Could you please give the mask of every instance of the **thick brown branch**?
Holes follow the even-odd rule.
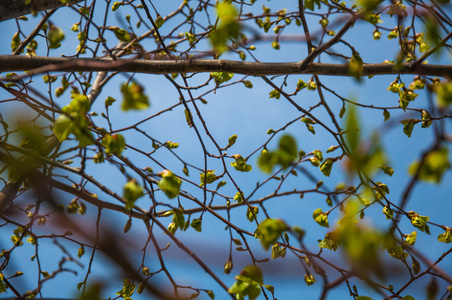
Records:
[[[25,1],[21,0],[0,0],[0,22],[17,17],[29,14],[33,11],[39,12],[40,11],[59,8],[59,7],[66,6],[66,4],[61,3],[60,0],[37,0],[31,1],[31,5],[25,5]],[[81,0],[72,0],[69,4],[73,4],[83,1]]]
[[[53,57],[0,55],[0,72],[23,71],[30,71],[27,76],[49,72],[62,71],[68,72],[89,71],[112,71],[156,74],[207,72],[228,72],[256,76],[287,74],[309,74],[339,76],[350,76],[348,64],[311,63],[300,69],[304,61],[296,62],[274,63],[248,62],[225,60],[193,59],[183,60],[139,60],[119,59],[114,61],[107,58],[71,58]],[[377,64],[363,64],[362,76],[392,74],[420,74],[433,76],[452,77],[452,65],[434,65],[422,64],[415,67],[409,64],[403,64],[398,70],[394,64],[381,63]]]

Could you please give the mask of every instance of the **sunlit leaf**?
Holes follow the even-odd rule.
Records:
[[[182,181],[170,171],[169,170],[165,170],[157,174],[163,177],[159,180],[158,185],[159,187],[165,194],[169,199],[172,199],[178,196],[180,192],[180,188],[182,183]]]
[[[448,227],[445,227],[445,232],[439,235],[437,239],[438,239],[439,242],[443,242],[447,244],[451,243],[452,241],[452,229]]]
[[[232,166],[236,169],[235,170],[243,172],[248,172],[252,170],[252,166],[247,164],[245,159],[239,154],[235,154],[237,155],[233,155],[235,162],[232,162],[231,165]]]
[[[65,35],[61,28],[51,25],[49,30],[47,36],[49,43],[49,48],[54,49],[59,48],[61,45],[60,41],[64,40],[65,36]]]
[[[223,52],[227,50],[227,45],[230,38],[235,39],[239,38],[240,30],[240,26],[237,19],[238,12],[234,5],[228,2],[221,2],[217,4],[216,11],[219,21],[217,25],[209,35],[210,42],[216,51]]]
[[[102,140],[102,144],[106,147],[106,151],[105,149],[106,154],[115,154],[120,155],[124,149],[125,147],[125,141],[124,137],[120,134],[114,134],[112,135],[106,134]]]
[[[417,228],[423,232],[426,232],[427,234],[431,234],[430,233],[429,227],[427,223],[429,219],[429,217],[427,216],[422,216],[418,214],[413,211],[409,211],[411,212],[408,212],[408,216],[410,219],[413,226]]]
[[[130,85],[126,83],[122,85],[121,90],[122,95],[123,93],[123,101],[121,105],[121,109],[125,111],[132,110],[141,110],[145,109],[149,107],[149,101],[148,97],[144,93],[144,88],[140,85],[134,82]]]
[[[142,187],[140,186],[136,180],[137,179],[131,179],[124,185],[123,190],[123,195],[126,200],[126,209],[131,211],[134,206],[135,201],[142,196],[144,192]]]
[[[200,173],[200,186],[204,186],[205,184],[209,184],[214,182],[215,181],[219,179],[219,176],[215,175],[215,170],[207,170],[207,172],[205,173]]]
[[[261,222],[257,230],[257,234],[260,241],[264,249],[267,250],[280,236],[284,232],[290,228],[281,220],[277,219],[267,219]]]

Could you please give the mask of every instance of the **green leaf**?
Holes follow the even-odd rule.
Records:
[[[313,285],[316,281],[315,277],[311,274],[310,273],[306,273],[304,279],[307,285],[308,286]]]
[[[65,36],[65,35],[61,28],[51,25],[49,30],[47,36],[49,42],[49,46],[47,46],[51,49],[55,49],[60,47],[61,45],[60,41],[64,40]]]
[[[0,275],[0,293],[6,293],[7,291],[6,289],[7,287],[4,282],[4,280],[3,282],[4,276],[1,272]]]
[[[394,213],[392,209],[391,209],[389,205],[385,205],[387,206],[384,206],[383,211],[384,214],[387,220],[392,219]]]
[[[54,123],[54,126],[53,131],[55,135],[58,139],[61,142],[67,139],[69,136],[74,130],[74,125],[71,119],[67,116],[63,114],[61,114]]]
[[[213,29],[209,35],[210,42],[215,50],[221,53],[227,50],[227,45],[230,39],[238,39],[240,34],[240,26],[237,20],[238,11],[231,3],[227,2],[220,2],[216,8],[216,12],[218,17],[218,21],[217,26]]]
[[[378,14],[368,13],[370,14],[366,14],[365,19],[368,22],[373,25],[377,25],[378,23],[382,23],[384,22],[380,19],[380,15]],[[375,29],[373,37],[375,41],[376,40],[380,39],[381,35],[381,34],[377,29],[376,31]]]
[[[225,148],[228,148],[234,145],[236,141],[238,136],[234,134],[234,135],[231,136],[228,140],[228,146]]]
[[[94,139],[88,128],[89,122],[86,115],[89,109],[89,101],[86,95],[73,94],[70,104],[62,108],[63,114],[58,117],[54,124],[53,131],[55,135],[61,142],[67,139],[70,134],[74,134],[79,142],[79,146],[81,147],[93,144]]]
[[[231,260],[227,259],[229,260],[225,263],[224,268],[224,273],[226,274],[230,274],[230,272],[231,272],[233,268],[233,264]]]
[[[256,206],[249,206],[246,213],[246,218],[251,222],[252,222],[256,219],[255,218],[259,212],[259,208]]]
[[[185,229],[185,219],[182,210],[178,209],[174,209],[173,212],[174,212],[173,215],[172,223],[174,223],[174,232],[171,232],[174,234],[177,229],[181,229],[183,232]]]
[[[141,293],[143,292],[145,287],[144,282],[142,282],[138,285],[137,289],[137,293],[139,294],[143,294]]]
[[[114,2],[111,9],[113,10],[111,11],[116,11],[122,4],[121,2]]]
[[[125,141],[124,137],[120,134],[114,134],[112,135],[106,134],[102,140],[102,145],[106,146],[106,151],[105,149],[106,154],[113,154],[120,155],[124,149],[125,147]]]
[[[428,234],[430,234],[429,226],[427,224],[429,217],[425,216],[422,216],[418,214],[413,211],[409,211],[411,212],[408,212],[408,216],[410,219],[413,226],[417,228],[423,232],[425,232]]]
[[[349,67],[349,73],[350,75],[355,77],[358,80],[362,79],[361,78],[363,66],[363,62],[362,59],[357,52],[355,52],[350,59],[348,67]]]
[[[446,82],[439,85],[436,92],[438,105],[443,108],[445,108],[452,104],[452,81],[448,81],[450,82]]]
[[[112,105],[116,100],[115,98],[109,96],[105,101],[105,106],[107,107]]]
[[[237,192],[234,197],[234,201],[238,202],[238,204],[241,204],[243,200],[242,194],[239,192]]]
[[[271,98],[280,99],[280,92],[277,90],[276,89],[272,90],[269,94],[270,99]]]
[[[165,23],[164,17],[163,19],[160,15],[158,15],[155,21],[155,23],[158,29],[159,28]]]
[[[437,278],[432,277],[432,278],[427,286],[426,290],[427,292],[427,298],[428,300],[432,300],[437,299],[437,295],[439,287],[437,282],[436,279]]]
[[[228,81],[231,80],[234,74],[233,73],[219,72],[211,72],[210,74],[215,81],[217,85]]]
[[[189,172],[186,164],[184,164],[183,173],[187,176],[189,176]]]
[[[143,189],[138,183],[136,179],[131,179],[124,185],[123,190],[123,195],[126,200],[126,209],[131,211],[133,207],[136,200],[142,196],[144,192]]]
[[[332,158],[328,158],[321,164],[320,165],[320,170],[325,176],[329,177],[331,172],[334,161],[334,159]]]
[[[228,183],[225,181],[220,181],[217,185],[216,189],[218,190],[220,188],[226,185]]]
[[[122,290],[119,291],[115,294],[118,295],[126,300],[132,300],[131,296],[133,295],[135,288],[135,284],[130,280],[126,279],[125,278],[123,282],[123,286]]]
[[[423,128],[427,128],[431,125],[433,121],[431,120],[430,120],[432,116],[431,115],[428,111],[424,110],[422,110],[421,117],[423,121],[421,127]]]
[[[346,119],[346,127],[347,133],[345,137],[348,144],[351,152],[353,154],[357,152],[359,143],[360,141],[360,137],[359,130],[361,126],[359,121],[355,105],[351,105],[348,110],[348,115]]]
[[[252,166],[247,164],[246,165],[246,161],[240,154],[236,154],[234,155],[233,156],[236,162],[232,162],[231,165],[232,166],[238,171],[244,172],[248,172],[252,170]]]
[[[418,89],[423,89],[425,86],[425,80],[421,78],[417,77],[415,77],[415,78],[411,84],[409,85],[409,89],[413,90]]]
[[[280,140],[279,140],[277,153],[279,157],[279,164],[284,165],[282,166],[288,165],[292,162],[297,158],[298,154],[297,146],[295,140],[292,136],[288,135],[283,135],[285,136],[282,136]]]
[[[84,247],[82,246],[78,249],[77,256],[79,258],[81,258],[85,253]]]
[[[385,109],[383,112],[384,118],[385,123],[388,119],[389,121],[390,115],[390,113]]]
[[[297,86],[296,90],[299,91],[307,87],[309,85],[302,80],[300,78],[298,82],[297,81]]]
[[[280,245],[276,243],[276,244],[273,245],[271,251],[271,259],[276,259],[280,257],[281,255],[281,249]]]
[[[257,266],[253,265],[248,265],[250,266],[245,267],[240,273],[241,276],[245,276],[258,283],[262,285],[263,283],[264,285],[263,278],[263,273],[261,269]]]
[[[237,279],[237,281],[229,288],[228,292],[235,295],[236,299],[245,299],[246,296],[248,296],[250,300],[254,300],[255,299],[259,296],[260,292],[260,287],[257,283],[252,283],[251,280],[247,280],[243,281],[239,279]]]
[[[157,174],[162,177],[160,181],[159,179],[158,185],[159,187],[165,194],[169,199],[172,199],[178,196],[180,192],[180,189],[182,182],[179,178],[170,171],[169,170],[165,170]]]
[[[271,219],[269,218],[261,222],[256,232],[259,239],[264,249],[268,250],[271,245],[275,243],[275,241],[279,238],[281,234],[289,229],[289,227],[282,220],[278,219]]]
[[[318,208],[320,209],[316,209],[313,213],[313,217],[316,222],[321,226],[329,228],[328,216],[327,213],[322,212],[322,209]]]
[[[206,292],[208,296],[212,299],[215,299],[215,295],[212,290],[207,290]]]
[[[20,36],[19,32],[17,32],[13,35],[11,43],[11,49],[13,53],[19,46],[20,44]]]
[[[407,235],[405,235],[405,243],[411,246],[413,246],[415,244],[417,237],[417,232],[415,231],[414,230],[411,234]]]
[[[259,267],[254,265],[251,265],[244,268],[240,273],[240,274],[235,277],[236,281],[229,289],[228,292],[235,295],[237,299],[244,299],[247,295],[250,300],[254,300],[260,295],[261,289],[261,285],[263,285],[263,275],[262,271]]]
[[[392,176],[394,172],[393,168],[389,166],[382,166],[384,167],[380,167],[383,171],[386,174],[390,176]]]
[[[452,242],[452,229],[448,227],[445,227],[445,232],[442,234],[438,235],[438,241],[441,242],[448,244]]]
[[[179,143],[171,142],[172,141],[168,141],[164,143],[164,146],[168,148],[169,149],[174,149],[179,147]]]
[[[429,153],[425,158],[421,167],[419,171],[418,178],[423,181],[436,183],[440,183],[445,172],[450,168],[449,155],[449,151],[447,147],[440,147],[440,148]],[[410,165],[408,172],[411,176],[415,175],[419,166],[419,162],[415,162]]]
[[[204,184],[208,184],[212,183],[220,178],[218,177],[220,176],[215,175],[215,170],[207,170],[207,172],[205,173],[200,173],[200,182],[201,180],[200,186],[204,186]]]
[[[74,112],[81,114],[87,113],[89,110],[90,106],[88,97],[86,95],[74,94],[71,96],[72,100],[68,106],[63,107],[62,111],[68,114],[70,114]]]
[[[133,219],[129,218],[126,223],[123,229],[123,232],[126,233],[130,230],[132,224],[132,220]]]
[[[191,111],[190,111],[186,109],[184,109],[184,110],[186,121],[189,127],[193,127],[194,123],[193,125],[193,119]]]
[[[202,219],[198,218],[199,219],[193,219],[190,225],[190,226],[198,232],[201,232],[202,230]]]
[[[408,253],[404,252],[404,247],[403,249],[400,245],[399,247],[395,242],[391,242],[386,245],[387,249],[387,252],[393,257],[399,260],[405,260],[408,255]]]
[[[331,233],[327,233],[324,240],[320,241],[319,246],[321,248],[330,249],[328,250],[336,251],[338,247],[338,244],[332,239],[328,237],[332,234]]]
[[[303,117],[302,119],[301,117],[301,122],[305,123],[306,124],[315,124],[315,120],[314,122],[311,118],[307,117]]]
[[[177,227],[174,222],[172,222],[168,225],[167,229],[170,233],[174,235],[176,233],[177,229]]]
[[[331,146],[331,147],[327,149],[326,153],[330,153],[334,151],[340,147],[338,146]]]
[[[402,300],[415,300],[415,298],[409,295],[407,295],[403,297]]]
[[[246,87],[250,89],[253,88],[253,85],[251,81],[247,80],[243,81],[243,82],[245,86]]]
[[[308,124],[306,124],[306,126],[308,130],[309,131],[313,134],[315,134],[316,133],[314,127],[312,125]]]
[[[131,41],[131,37],[129,33],[124,29],[120,28],[116,26],[110,26],[109,29],[111,29],[115,35],[117,39],[123,42],[129,42]]]
[[[323,153],[321,151],[317,149],[317,150],[312,151],[313,155],[320,161],[323,161]]]
[[[370,297],[366,296],[359,296],[354,299],[356,300],[374,300]]]
[[[149,107],[149,101],[148,97],[144,93],[144,88],[140,85],[134,82],[130,85],[126,83],[122,85],[121,90],[122,95],[123,93],[123,101],[121,105],[121,109],[125,111],[134,110],[141,110],[145,109]]]

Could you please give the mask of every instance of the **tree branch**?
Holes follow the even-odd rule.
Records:
[[[37,0],[31,1],[31,5],[25,5],[25,1],[21,0],[22,1],[4,0],[0,0],[0,22],[3,21],[14,18],[29,14],[33,11],[37,12],[45,10],[54,9],[66,6],[66,4],[61,3],[60,0]],[[80,2],[83,0],[72,0],[69,4],[75,4]]]
[[[68,72],[91,71],[111,71],[156,74],[207,72],[228,72],[256,76],[287,74],[309,74],[339,76],[350,76],[348,64],[309,63],[302,70],[303,61],[297,62],[273,63],[249,62],[226,60],[195,59],[167,60],[145,60],[119,59],[114,61],[108,58],[74,58],[30,56],[22,56],[0,55],[0,72],[13,71],[30,71],[19,78],[23,78],[42,73],[60,71]],[[433,65],[423,64],[416,66],[409,64],[402,64],[398,70],[395,64],[385,63],[363,65],[362,75],[417,74],[446,77],[452,77],[452,65]],[[7,80],[0,77],[0,81]]]

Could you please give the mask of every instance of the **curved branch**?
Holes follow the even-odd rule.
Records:
[[[67,5],[62,3],[61,4],[60,0],[37,0],[31,1],[31,4],[26,5],[24,1],[0,0],[0,22],[3,21],[14,18],[29,14],[33,11],[37,12],[52,9],[56,9],[62,7]],[[75,4],[80,2],[83,0],[72,0],[69,4]]]
[[[350,76],[348,64],[310,63],[301,69],[304,61],[279,63],[246,62],[227,60],[194,59],[166,60],[143,60],[119,59],[114,61],[108,58],[76,58],[29,56],[0,55],[0,72],[13,71],[30,71],[19,78],[28,77],[32,75],[58,71],[70,72],[89,71],[111,71],[153,74],[187,73],[202,72],[228,72],[253,76],[303,74],[309,74],[339,76]],[[406,63],[396,68],[396,64],[386,63],[363,64],[362,76],[375,75],[406,74],[427,75],[445,77],[452,77],[452,65],[433,65],[423,64],[415,66]],[[0,81],[6,79],[0,77]]]

